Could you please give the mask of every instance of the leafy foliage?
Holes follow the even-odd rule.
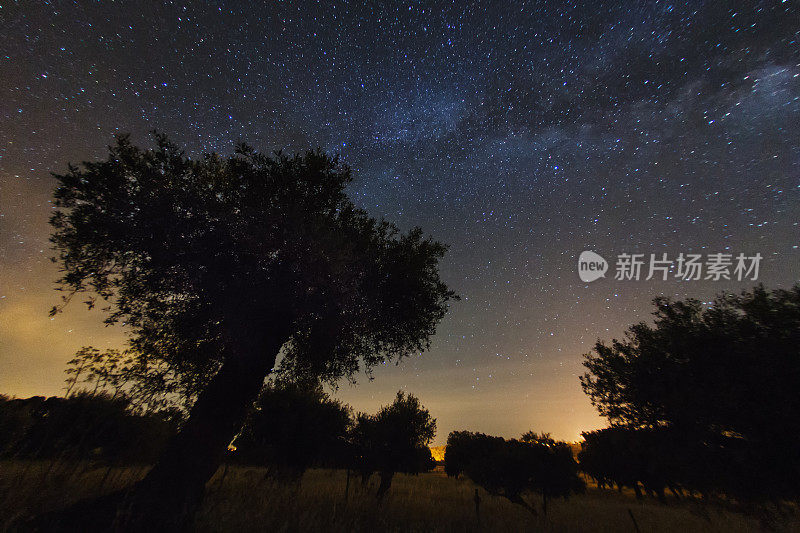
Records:
[[[584,364],[589,371],[581,378],[583,387],[601,413],[614,424],[636,427],[658,427],[666,424],[700,430],[741,435],[800,434],[800,422],[794,414],[800,406],[800,397],[794,392],[800,379],[800,285],[790,290],[766,291],[762,286],[738,295],[722,295],[707,307],[697,300],[675,301],[660,296],[653,301],[656,307],[654,325],[642,323],[630,327],[624,341],[613,340],[610,346],[598,341],[593,353],[587,354]]]
[[[596,469],[598,460],[604,462],[603,470],[616,482],[629,485],[638,481],[660,487],[670,483],[705,492],[722,492],[745,499],[796,495],[796,478],[800,472],[800,453],[789,435],[800,434],[800,393],[800,285],[788,290],[768,291],[760,286],[737,295],[722,295],[707,306],[696,300],[676,301],[657,297],[654,325],[642,323],[630,327],[624,341],[613,340],[609,346],[599,341],[584,363],[588,371],[581,379],[584,390],[616,429],[589,435],[586,453],[587,468]]]
[[[439,279],[438,263],[447,248],[425,236],[418,227],[402,234],[393,224],[375,219],[352,204],[344,191],[353,178],[348,168],[319,150],[289,157],[280,153],[267,157],[242,144],[230,158],[210,153],[195,161],[163,136],[157,135],[155,149],[139,149],[123,135],[109,150],[108,159],[71,167],[58,179],[52,237],[62,269],[61,288],[67,292],[61,307],[79,292],[89,293],[88,305],[93,307],[95,294],[108,303],[108,323],[123,322],[131,333],[129,348],[138,369],[159,371],[166,380],[190,376],[171,389],[197,396],[186,422],[144,479],[123,500],[129,511],[125,529],[185,528],[226,451],[281,352],[281,371],[294,377],[332,380],[425,350],[454,293]],[[107,498],[95,514],[98,528],[109,527],[123,502],[122,494]],[[78,526],[86,507],[98,508],[97,502],[78,504],[47,520]]]
[[[383,407],[374,415],[358,414],[351,436],[351,440],[356,458],[356,468],[366,476],[375,471],[381,473],[381,483],[377,496],[382,497],[390,487],[392,476],[398,472],[415,474],[427,471],[433,468],[435,464],[428,446],[436,433],[436,421],[424,407],[416,396],[399,391],[393,403]]]
[[[86,345],[79,350],[67,364],[66,397],[77,391],[89,392],[95,395],[102,393],[114,398],[124,396],[130,403],[129,408],[141,413],[147,413],[172,409],[187,413],[196,396],[196,392],[205,386],[196,380],[207,380],[207,375],[187,372],[180,373],[163,361],[148,358],[129,350],[108,349],[104,351]]]
[[[124,322],[131,332],[131,348],[138,357],[165,362],[174,372],[212,376],[227,355],[229,330],[241,320],[254,324],[284,323],[292,338],[285,348],[285,366],[295,372],[321,375],[332,380],[393,357],[401,357],[424,349],[454,295],[438,278],[437,264],[446,247],[424,237],[418,227],[402,235],[394,225],[371,218],[348,199],[344,188],[353,180],[349,168],[318,150],[291,157],[278,153],[270,158],[243,144],[227,159],[211,153],[193,161],[163,135],[156,135],[156,149],[141,150],[122,135],[109,150],[108,160],[69,167],[68,173],[58,176],[52,238],[63,273],[64,304],[80,291],[95,294],[109,302],[107,323]],[[86,303],[96,305],[93,296]]]

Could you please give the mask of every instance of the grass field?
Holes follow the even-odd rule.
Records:
[[[307,472],[299,484],[278,483],[266,477],[263,469],[230,466],[226,471],[221,469],[209,483],[207,498],[197,518],[196,529],[203,532],[232,531],[624,531],[635,531],[634,518],[640,531],[800,531],[800,520],[796,509],[769,510],[746,514],[732,511],[726,504],[671,500],[665,505],[653,500],[638,501],[629,494],[591,489],[583,495],[551,502],[546,517],[534,495],[528,499],[540,510],[536,516],[519,506],[481,491],[480,522],[476,516],[474,500],[475,485],[466,479],[451,479],[437,472],[416,476],[398,475],[384,502],[379,504],[374,497],[377,479],[372,479],[368,487],[363,487],[359,478],[352,477],[348,498],[345,499],[346,475],[344,471],[314,470]],[[79,499],[124,487],[145,474],[145,467],[112,468],[98,467],[86,463],[0,462],[0,526],[3,531],[17,531],[14,525],[20,517],[64,506]]]

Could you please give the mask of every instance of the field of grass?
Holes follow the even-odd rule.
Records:
[[[534,495],[527,499],[538,509],[538,516],[500,497],[492,496],[480,489],[480,521],[476,515],[474,500],[475,485],[466,479],[451,479],[437,472],[414,476],[398,475],[384,501],[380,503],[375,500],[376,478],[365,488],[354,475],[346,500],[346,475],[344,471],[326,470],[309,470],[298,485],[281,483],[266,477],[263,469],[230,466],[226,471],[221,469],[209,483],[207,497],[197,518],[196,529],[203,532],[236,531],[627,531],[687,531],[755,531],[760,530],[799,531],[800,521],[796,509],[745,514],[734,511],[723,504],[669,500],[665,505],[653,500],[638,501],[629,494],[589,489],[587,493],[567,500],[551,501],[546,517]],[[21,518],[41,511],[59,508],[79,499],[124,487],[145,474],[145,467],[110,468],[93,466],[86,463],[0,462],[0,531],[16,531],[14,524]]]

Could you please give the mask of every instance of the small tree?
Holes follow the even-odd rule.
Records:
[[[530,489],[540,494],[542,498],[543,511],[546,515],[549,498],[561,498],[567,499],[572,493],[581,493],[585,489],[585,485],[578,475],[578,465],[574,458],[572,449],[568,443],[554,440],[544,433],[538,440],[521,440],[525,454],[529,461],[528,466],[530,474]]]
[[[417,474],[431,469],[436,465],[428,446],[435,435],[436,421],[422,405],[416,396],[398,391],[396,398],[392,404],[381,408],[375,416],[359,413],[352,435],[352,440],[357,458],[357,468],[366,476],[376,470],[380,476],[380,484],[376,495],[380,500],[390,488],[394,474],[398,472]]]
[[[447,444],[445,452],[445,470],[448,476],[457,477],[463,473],[465,473],[474,480],[473,476],[484,478],[482,470],[480,472],[476,470],[482,466],[491,464],[498,451],[502,446],[504,439],[483,434],[464,431],[453,431],[448,436]],[[490,478],[486,477],[484,482],[491,483]]]
[[[607,428],[605,429],[582,433],[583,440],[581,444],[581,450],[578,455],[580,469],[595,480],[599,488],[612,488],[615,483],[620,491],[626,483],[621,474],[621,469],[618,464],[619,459],[624,460],[625,452],[621,449],[622,441],[614,437],[625,428]]]
[[[339,465],[342,461],[352,420],[351,409],[339,401],[329,397],[318,382],[279,382],[272,383],[262,390],[241,432],[234,442],[239,460],[268,466],[274,474],[291,479],[298,479],[310,465]]]
[[[262,155],[243,144],[227,159],[211,153],[193,160],[163,136],[158,136],[156,149],[139,149],[122,135],[104,160],[71,167],[58,176],[52,238],[62,270],[61,287],[67,293],[56,314],[76,293],[89,293],[88,306],[94,306],[96,296],[107,302],[108,323],[124,322],[130,331],[130,349],[147,364],[165,365],[177,375],[194,375],[196,399],[185,423],[146,477],[124,496],[126,514],[117,516],[122,494],[78,505],[52,519],[81,528],[105,528],[115,519],[118,529],[182,528],[198,506],[206,483],[218,467],[281,351],[282,367],[298,374],[334,380],[390,359],[398,359],[425,349],[454,295],[439,278],[438,263],[445,251],[444,245],[424,237],[419,227],[404,234],[390,223],[373,219],[351,203],[344,190],[352,179],[350,169],[318,150],[293,157]]]
[[[571,448],[567,443],[554,441],[547,434],[539,435],[528,431],[521,440],[512,439],[508,440],[479,433],[454,432],[449,435],[445,458],[445,469],[449,475],[458,475],[463,472],[474,482],[492,494],[500,495],[512,502],[520,505],[535,513],[535,509],[522,498],[525,492],[538,492],[542,497],[543,509],[546,514],[548,499],[554,497],[567,497],[573,493],[583,491],[584,484],[577,474],[578,466],[573,458]]]

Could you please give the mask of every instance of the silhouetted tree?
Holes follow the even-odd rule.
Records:
[[[578,456],[581,469],[596,480],[600,487],[616,485],[619,491],[625,486],[633,489],[638,499],[642,497],[641,485],[648,481],[648,486],[655,487],[655,481],[648,474],[648,463],[657,458],[655,448],[646,448],[641,437],[645,430],[639,430],[622,427],[613,427],[583,434],[584,440],[581,451]],[[663,482],[659,491],[663,492]]]
[[[681,474],[678,482],[691,490],[724,492],[740,499],[795,497],[799,494],[796,478],[800,473],[800,452],[789,435],[800,434],[800,388],[800,285],[788,290],[767,291],[761,286],[737,295],[722,295],[707,306],[697,300],[675,301],[662,297],[654,300],[656,307],[654,325],[642,323],[630,327],[624,340],[613,340],[609,346],[599,341],[583,363],[589,371],[581,379],[585,392],[611,424],[638,431],[617,432],[614,438],[625,437],[626,445],[616,444],[617,453],[628,447],[628,462],[639,461],[627,476],[615,465],[616,477],[625,485],[637,481],[656,487],[665,485],[662,473]],[[587,468],[598,458],[589,453]]]
[[[578,465],[574,458],[571,446],[567,442],[556,441],[546,434],[532,438],[530,432],[525,434],[521,440],[521,450],[527,460],[526,468],[530,476],[528,488],[541,495],[543,510],[546,515],[549,498],[567,498],[574,493],[582,493],[585,488],[583,481],[578,475]]]
[[[567,443],[555,441],[546,434],[526,433],[521,440],[512,439],[508,440],[479,433],[453,432],[449,435],[445,457],[445,468],[448,475],[455,476],[464,473],[474,482],[492,494],[503,496],[512,502],[521,505],[535,513],[535,509],[522,498],[527,491],[541,494],[544,513],[551,497],[567,497],[571,494],[584,491],[584,485],[578,474],[578,466],[573,457],[571,448]]]
[[[468,469],[482,463],[489,464],[493,455],[497,453],[504,440],[500,437],[489,436],[481,433],[475,433],[464,431],[454,431],[449,434],[445,451],[445,470],[448,476],[457,477],[463,473],[468,473]]]
[[[393,403],[380,409],[376,415],[367,415],[359,412],[351,437],[357,460],[356,468],[366,477],[377,470],[381,479],[377,494],[380,500],[390,488],[394,474],[398,472],[416,474],[430,470],[436,465],[428,446],[435,435],[436,421],[422,405],[416,396],[399,391]]]
[[[612,488],[615,484],[620,491],[625,484],[630,484],[630,480],[625,478],[622,471],[627,462],[628,458],[622,447],[627,441],[623,438],[615,438],[615,436],[625,431],[625,428],[615,427],[595,431],[582,433],[583,439],[578,457],[580,469],[595,480],[599,488]]]
[[[241,432],[234,441],[238,460],[268,466],[273,474],[290,479],[299,479],[308,467],[313,465],[338,466],[344,461],[348,435],[352,422],[351,408],[343,403],[328,396],[319,382],[297,381],[291,382],[279,381],[271,383],[262,390]]]
[[[418,227],[402,235],[394,225],[371,218],[348,199],[344,189],[352,179],[348,168],[320,151],[289,157],[279,153],[270,158],[242,144],[227,159],[213,154],[192,160],[163,136],[158,136],[156,149],[141,150],[122,135],[109,150],[108,159],[71,167],[57,178],[52,238],[63,273],[60,284],[67,294],[61,307],[76,293],[87,292],[108,302],[108,323],[124,322],[131,332],[130,349],[147,363],[164,364],[179,374],[199,375],[197,398],[185,423],[146,477],[125,495],[125,514],[117,516],[122,493],[76,506],[55,518],[61,524],[77,523],[84,529],[107,527],[116,516],[118,528],[179,527],[192,515],[202,496],[205,484],[218,467],[280,351],[285,355],[281,366],[296,375],[311,375],[333,380],[390,359],[398,359],[425,349],[454,294],[439,280],[438,263],[446,247],[425,237]]]

